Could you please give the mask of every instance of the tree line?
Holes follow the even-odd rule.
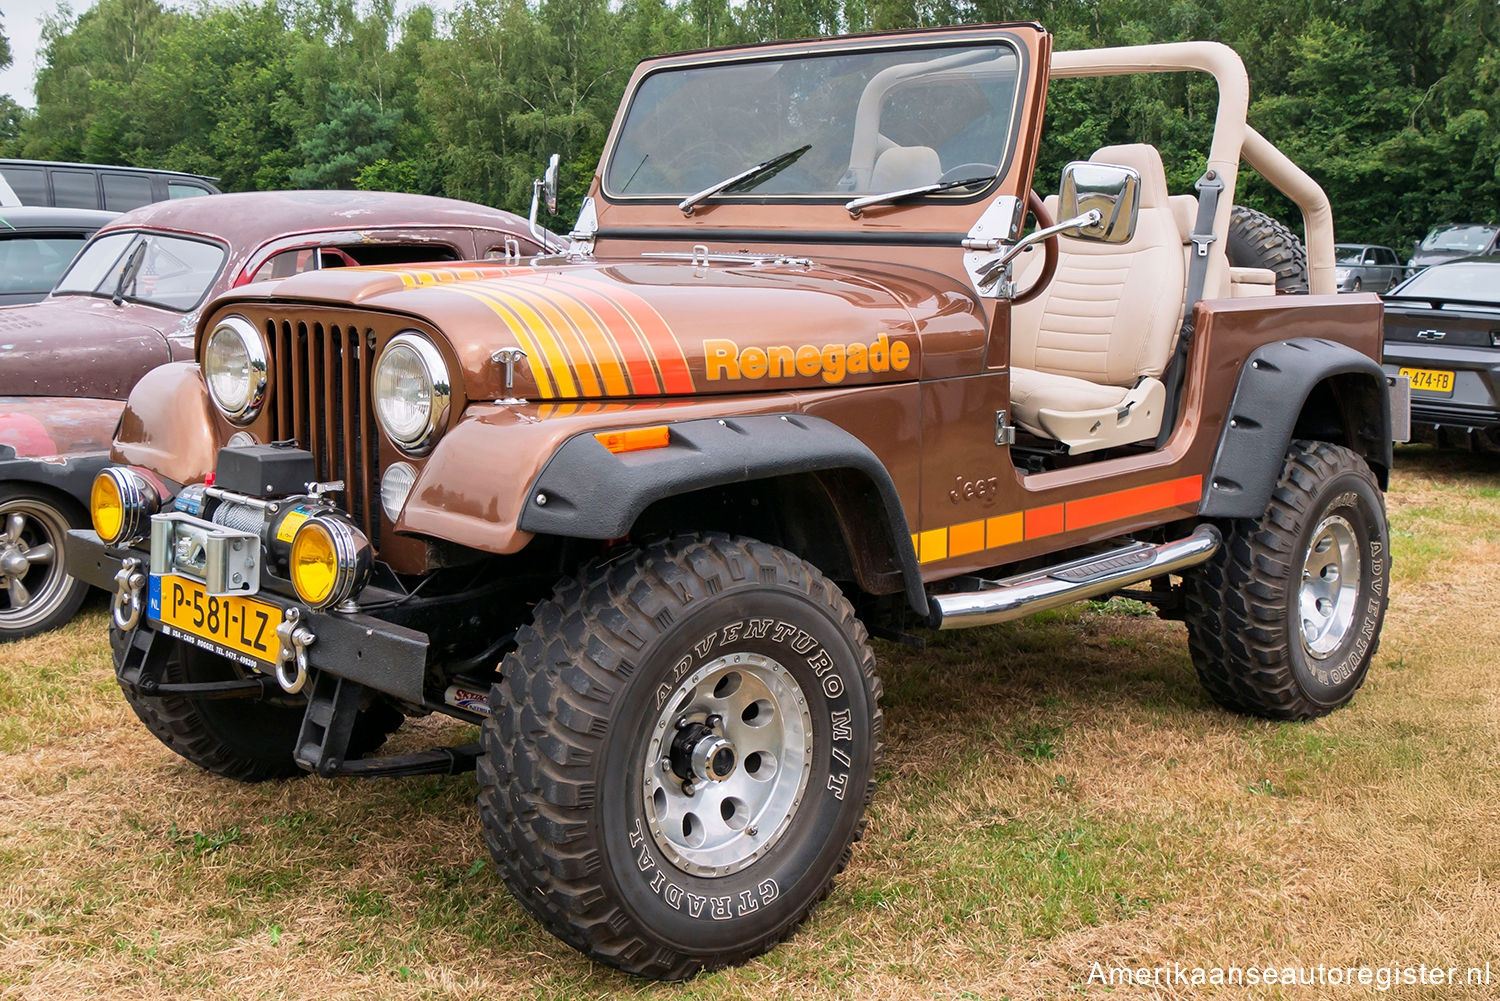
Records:
[[[635,62],[659,52],[867,30],[999,21],[1038,21],[1054,33],[1058,50],[1195,39],[1220,39],[1242,54],[1252,81],[1251,123],[1324,185],[1333,202],[1339,240],[1395,245],[1402,252],[1435,222],[1495,220],[1500,211],[1500,6],[1491,0],[1201,0],[742,0],[467,0],[445,13],[421,5],[399,14],[393,0],[242,0],[178,9],[153,0],[103,0],[79,16],[63,5],[45,21],[34,111],[0,97],[0,156],[155,166],[217,176],[225,190],[356,187],[445,195],[525,211],[533,178],[550,152],[562,153],[564,229],[589,183],[618,101]],[[1214,84],[1200,74],[1053,83],[1037,188],[1054,187],[1062,164],[1112,142],[1149,141],[1161,148],[1173,192],[1187,191],[1202,171],[1215,108]],[[1238,200],[1292,220],[1292,210],[1260,179],[1247,175]]]

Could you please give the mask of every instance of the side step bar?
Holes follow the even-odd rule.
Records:
[[[941,631],[995,624],[1108,593],[1162,575],[1178,572],[1204,562],[1215,554],[1223,543],[1217,527],[1205,523],[1186,538],[1157,545],[1144,542],[1001,581],[985,581],[979,590],[930,596],[931,625]]]

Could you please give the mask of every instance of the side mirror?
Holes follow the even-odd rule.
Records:
[[[1110,164],[1076,161],[1064,167],[1060,188],[1058,218],[1071,220],[1094,210],[1098,212],[1098,222],[1080,224],[1072,235],[1084,239],[1116,244],[1128,242],[1134,235],[1138,216],[1141,180],[1139,173],[1131,168]]]
[[[549,214],[556,215],[558,208],[558,180],[560,160],[560,154],[555,153],[550,156],[543,180],[543,195],[545,204]]]

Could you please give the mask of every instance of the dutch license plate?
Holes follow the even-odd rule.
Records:
[[[1454,385],[1454,373],[1450,371],[1403,367],[1398,371],[1410,380],[1411,390],[1452,395]]]
[[[210,596],[203,584],[179,575],[153,575],[150,579],[147,615],[161,624],[163,632],[249,666],[274,663],[276,650],[275,629],[282,619],[281,608],[246,596]]]

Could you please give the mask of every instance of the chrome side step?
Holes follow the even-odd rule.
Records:
[[[932,626],[942,630],[975,627],[1007,621],[1108,593],[1164,574],[1175,573],[1206,561],[1219,550],[1222,540],[1217,527],[1204,523],[1188,537],[1158,545],[1139,543],[1005,580],[988,582],[980,590],[931,596]]]

